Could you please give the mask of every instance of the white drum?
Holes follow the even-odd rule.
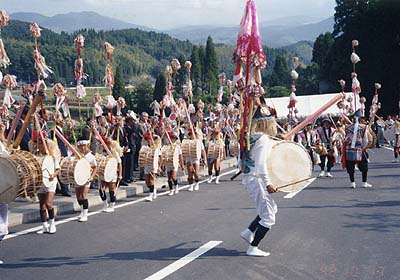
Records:
[[[43,185],[48,188],[55,187],[53,186],[57,183],[57,179],[56,178],[51,181],[50,182],[49,178],[55,171],[55,167],[54,160],[52,156],[45,156],[41,157],[36,157],[36,158],[39,162],[41,164],[43,176]]]
[[[85,185],[88,181],[90,177],[91,173],[91,166],[89,161],[85,158],[78,159],[74,158],[64,158],[61,162],[60,181],[65,184],[74,184],[80,186]]]
[[[299,144],[292,142],[270,140],[275,142],[272,147],[266,158],[267,162],[268,174],[272,184],[281,191],[286,192],[294,192],[301,189],[315,179],[311,178],[312,174],[312,162],[308,152]],[[286,187],[280,188],[283,186],[288,186]]]
[[[182,151],[183,157],[186,162],[200,160],[202,152],[202,144],[201,140],[192,140],[184,139],[182,143]]]
[[[388,129],[386,129],[383,133],[384,138],[388,141],[390,142],[395,141],[396,137],[396,133],[395,132],[396,128],[393,126],[392,128]]]
[[[102,155],[98,154],[96,156],[97,165],[98,163],[97,175],[101,181],[110,182],[112,182],[116,180],[117,176],[118,163],[116,158],[112,157],[106,157]]]

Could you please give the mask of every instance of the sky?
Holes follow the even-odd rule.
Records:
[[[162,30],[176,27],[192,25],[209,25],[226,26],[239,24],[241,18],[246,4],[246,0],[146,0],[0,0],[0,9],[4,9],[10,13],[19,12],[34,12],[49,16],[71,12],[86,11],[93,11],[103,15],[108,16],[139,25],[146,26]],[[268,21],[283,17],[304,15],[325,18],[333,16],[335,4],[335,0],[255,0],[260,21]]]

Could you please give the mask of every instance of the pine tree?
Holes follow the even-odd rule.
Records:
[[[164,72],[160,72],[157,78],[154,89],[153,95],[153,99],[159,101],[157,102],[161,102],[163,98],[163,97],[166,93],[166,88],[167,84],[166,80],[166,76]]]
[[[205,59],[204,63],[205,73],[206,89],[212,96],[216,96],[218,85],[218,65],[216,53],[214,44],[210,35],[207,40],[207,42],[205,52]]]
[[[191,77],[193,82],[193,93],[196,93],[201,84],[202,70],[202,65],[200,59],[199,51],[199,47],[195,46],[193,46],[192,52],[190,60],[192,63],[191,73]]]
[[[113,94],[114,98],[117,99],[120,97],[126,97],[125,90],[125,84],[120,66],[118,66],[115,71],[114,77],[114,81]]]

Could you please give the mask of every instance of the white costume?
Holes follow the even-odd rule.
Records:
[[[270,151],[272,146],[272,143],[267,135],[262,133],[252,134],[253,139],[257,139],[250,151],[250,158],[253,162],[250,167],[249,172],[245,171],[242,182],[251,197],[254,201],[256,206],[257,212],[260,218],[259,224],[267,228],[271,228],[271,226],[275,224],[275,216],[277,212],[277,206],[271,195],[267,190],[267,186],[271,184],[268,176],[266,156]]]

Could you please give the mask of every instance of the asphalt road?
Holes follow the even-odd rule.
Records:
[[[88,223],[80,223],[74,220],[57,226],[57,234],[40,236],[33,233],[7,239],[0,246],[0,258],[6,262],[0,266],[0,280],[23,279],[158,279],[150,277],[167,267],[171,269],[165,279],[283,279],[287,280],[332,279],[400,279],[399,253],[400,223],[399,164],[391,163],[392,152],[385,149],[376,149],[371,152],[369,180],[374,186],[369,189],[363,188],[351,189],[346,173],[337,166],[333,170],[334,178],[320,178],[291,199],[285,198],[283,193],[274,194],[278,207],[277,223],[267,235],[260,245],[262,249],[271,252],[271,256],[263,258],[247,257],[245,253],[247,246],[238,235],[256,215],[252,202],[238,180],[231,182],[228,176],[223,177],[221,185],[203,183],[198,192],[181,191],[177,196],[163,196],[150,203],[141,201],[119,208],[113,214],[103,213],[90,216]],[[220,241],[217,245],[181,267],[177,264],[185,256],[211,241]],[[39,224],[29,224],[10,229],[16,232],[34,227]],[[358,172],[356,179],[361,187],[361,176]],[[69,217],[57,217],[61,220]]]

